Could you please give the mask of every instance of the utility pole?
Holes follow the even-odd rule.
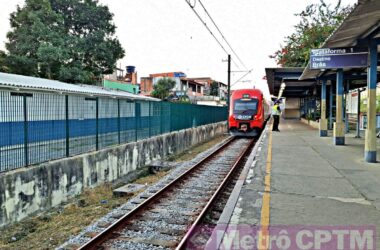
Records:
[[[228,80],[227,85],[228,83],[227,96],[227,103],[228,111],[229,113],[230,103],[230,95],[231,79],[231,56],[229,53],[228,58]],[[227,125],[229,128],[229,117],[227,117]]]

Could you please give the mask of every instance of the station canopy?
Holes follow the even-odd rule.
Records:
[[[368,48],[369,41],[374,39],[379,40],[380,38],[380,0],[359,0],[357,4],[352,11],[343,22],[330,36],[323,44],[320,48],[353,48],[362,50]],[[346,79],[350,80],[350,89],[366,86],[367,72],[367,68],[345,68],[344,70]],[[336,71],[335,69],[310,69],[310,63],[309,63],[298,80],[304,80],[322,78],[330,79],[334,80]],[[379,46],[377,51],[380,52]]]
[[[299,79],[303,72],[304,68],[300,67],[292,67],[288,68],[266,68],[266,76],[270,94],[277,97],[281,89],[281,85],[286,84],[282,94],[283,97],[302,97],[309,96],[315,94],[316,88],[315,89],[316,84],[316,80],[312,79],[300,80]]]

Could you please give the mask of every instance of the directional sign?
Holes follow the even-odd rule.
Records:
[[[325,69],[348,68],[358,68],[367,67],[368,61],[368,52],[355,52],[353,48],[347,48],[333,49],[326,48],[322,49],[312,49],[310,57],[310,69]]]

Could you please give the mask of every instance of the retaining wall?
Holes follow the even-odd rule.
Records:
[[[53,161],[38,165],[19,169],[9,172],[0,175],[0,227],[4,226],[12,222],[19,221],[29,216],[56,206],[66,201],[70,198],[81,193],[85,188],[93,187],[106,182],[112,182],[119,179],[148,164],[153,160],[161,159],[173,154],[177,154],[198,143],[203,142],[215,136],[226,132],[226,122],[218,122],[220,123],[211,124],[165,134],[136,142],[105,149],[69,158]]]

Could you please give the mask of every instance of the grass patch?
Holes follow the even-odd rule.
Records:
[[[53,209],[38,216],[26,219],[20,222],[0,230],[0,249],[16,249],[20,250],[27,249],[52,249],[62,244],[72,236],[76,235],[89,225],[108,213],[115,208],[123,204],[135,195],[120,197],[113,197],[113,187],[109,183],[95,188],[86,190],[79,196],[70,200],[68,204],[61,207]],[[134,183],[150,185],[155,183],[168,173],[166,172],[159,172],[159,173],[146,176],[135,181]]]

